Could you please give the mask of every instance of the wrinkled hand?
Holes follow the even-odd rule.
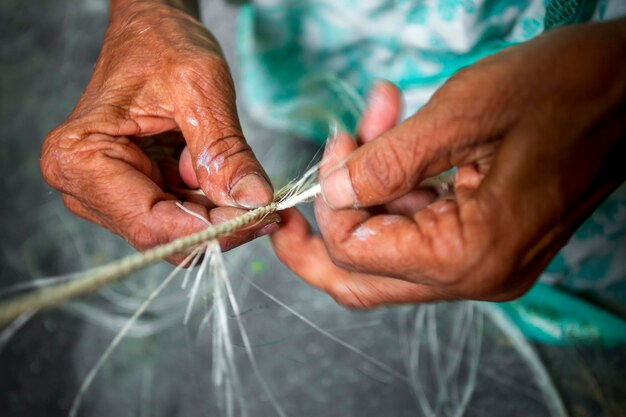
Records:
[[[278,256],[291,270],[349,307],[368,307],[384,304],[454,299],[510,300],[526,291],[580,224],[626,176],[623,159],[626,151],[626,20],[559,29],[520,46],[512,47],[463,70],[451,78],[420,111],[395,127],[399,111],[399,94],[388,84],[377,85],[360,124],[360,147],[343,133],[327,145],[321,176],[323,198],[315,202],[316,216],[323,238],[312,235],[304,218],[294,209],[284,215],[282,227],[272,238]],[[420,185],[421,181],[453,167],[457,167],[454,183],[455,199],[440,199]]]
[[[71,211],[124,237],[135,247],[142,250],[203,229],[207,225],[176,207],[175,189],[201,187],[207,198],[189,198],[184,205],[216,224],[240,214],[242,210],[271,202],[272,192],[267,177],[243,137],[237,116],[233,83],[217,42],[205,28],[182,8],[155,1],[125,2],[112,10],[110,23],[92,78],[77,105],[66,121],[51,132],[46,139],[41,158],[41,168],[46,181],[63,193],[63,200]],[[227,249],[276,229],[277,214],[220,242]],[[181,255],[170,261],[181,261]]]

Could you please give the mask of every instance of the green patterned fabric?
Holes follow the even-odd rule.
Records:
[[[589,20],[593,13],[596,7],[596,1],[592,0],[547,0],[546,5],[546,13],[544,21],[545,30],[548,30],[558,26],[583,22]]]
[[[367,1],[348,0],[336,1],[287,1],[268,0],[255,2],[243,8],[240,15],[238,51],[241,70],[243,94],[247,108],[261,122],[271,127],[322,140],[326,135],[328,119],[318,113],[319,108],[330,111],[349,129],[354,127],[354,119],[343,117],[351,111],[338,101],[333,80],[338,79],[347,84],[359,95],[364,96],[369,86],[377,79],[387,79],[399,86],[405,94],[407,112],[413,112],[426,102],[435,90],[457,70],[512,44],[529,39],[543,31],[544,0],[485,1],[449,0],[437,2],[385,0]]]
[[[354,131],[360,110],[360,99],[377,79],[387,79],[400,87],[405,97],[405,117],[417,111],[448,78],[459,69],[511,45],[526,41],[551,28],[591,20],[604,20],[626,15],[626,0],[258,0],[244,7],[240,15],[238,38],[238,55],[242,76],[242,91],[245,104],[250,113],[265,126],[320,141],[325,140],[330,120],[338,121],[348,131]],[[546,286],[538,286],[519,300],[502,306],[529,335],[541,341],[555,343],[587,342],[617,343],[626,342],[626,332],[623,319],[626,314],[626,185],[621,185],[580,228],[547,268],[541,279]]]

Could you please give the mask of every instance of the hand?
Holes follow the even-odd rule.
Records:
[[[395,127],[399,109],[399,95],[388,83],[377,86],[360,125],[360,148],[345,134],[328,143],[320,176],[324,195],[315,204],[316,217],[324,240],[311,234],[304,218],[295,210],[285,213],[281,229],[271,237],[277,254],[288,267],[313,285],[330,293],[338,302],[351,307],[371,307],[376,305],[453,299],[510,300],[526,292],[581,222],[626,178],[623,159],[626,151],[626,20],[576,26],[556,30],[527,43],[507,49],[457,73],[432,98],[425,108]],[[419,185],[423,180],[452,168],[457,167],[454,183],[455,199],[440,199]]]
[[[242,213],[242,208],[250,208],[271,202],[273,195],[269,180],[243,137],[236,111],[234,85],[217,42],[203,26],[174,1],[152,1],[112,3],[111,20],[92,78],[74,110],[67,119],[46,137],[41,158],[41,170],[47,182],[63,193],[63,201],[71,211],[124,237],[135,247],[142,250],[203,229],[207,225],[177,207],[176,189],[199,186],[208,198],[189,198],[184,205],[216,224]],[[278,214],[221,241],[224,250],[276,229]],[[184,259],[182,255],[170,260],[176,262]]]

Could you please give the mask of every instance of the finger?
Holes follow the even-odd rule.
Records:
[[[413,256],[399,258],[407,254],[406,249],[396,250],[398,236],[403,235],[412,236],[415,225],[411,219],[394,216],[377,216],[370,218],[370,213],[364,210],[348,209],[334,210],[318,198],[315,204],[315,214],[330,255],[334,262],[345,268],[360,272],[373,273],[380,275],[391,275],[386,273],[379,274],[376,272],[393,272],[392,276],[399,275],[396,267],[400,270],[406,271],[408,267],[407,262],[411,262]],[[328,169],[355,149],[356,145],[346,133],[338,133],[329,143],[326,148],[320,170],[320,175],[324,175]],[[389,220],[389,227],[377,223],[377,231],[364,225],[375,218]],[[383,245],[383,248],[376,248],[376,244]],[[398,228],[409,229],[398,232]]]
[[[334,210],[324,203],[320,203],[318,198],[315,204],[315,215],[321,231],[324,238],[334,240],[339,239],[338,234],[340,230],[344,230],[367,219],[370,215],[366,210]],[[343,132],[339,132],[329,140],[326,146],[320,167],[319,177],[323,177],[337,163],[353,152],[357,146],[349,135]]]
[[[72,196],[72,201],[79,201],[81,206],[89,209],[80,214],[99,223],[128,240],[137,249],[142,250],[206,229],[206,223],[184,212],[176,205],[177,201],[173,195],[163,192],[150,178],[150,171],[153,165],[144,153],[130,140],[123,138],[114,138],[103,135],[92,135],[75,144],[76,149],[66,150],[71,155],[64,155],[61,159],[66,161],[64,168],[59,170],[66,178],[62,191]],[[275,222],[278,218],[269,216],[263,221],[225,241],[225,250],[255,237],[255,232],[270,223]],[[185,203],[185,207],[190,207],[204,217],[210,216],[205,206],[192,203]],[[226,214],[215,212],[213,221],[219,221],[219,215],[224,219]],[[243,210],[230,209],[238,212],[225,213],[231,215],[241,214]]]
[[[345,235],[351,231],[356,226],[370,217],[370,213],[364,210],[351,209],[339,210],[334,210],[325,203],[322,198],[317,198],[314,206],[316,219],[325,241],[331,245],[329,249],[332,257],[334,253],[333,249],[337,244],[345,239]],[[355,150],[357,146],[347,134],[339,131],[335,136],[330,139],[326,146],[320,167],[320,177],[324,177],[333,166]]]
[[[273,192],[266,174],[258,162],[243,136],[237,115],[233,84],[227,69],[223,63],[217,66],[214,65],[206,69],[206,73],[187,71],[181,79],[181,91],[177,91],[177,108],[175,118],[185,137],[198,183],[209,199],[218,205],[236,206],[250,209],[269,203],[273,197]],[[188,168],[182,167],[181,171],[186,182],[195,185],[195,181],[187,174]]]
[[[375,84],[372,89],[369,96],[366,108],[360,120],[357,130],[357,136],[359,143],[365,143],[369,142],[386,131],[394,127],[398,121],[402,109],[400,92],[395,85],[387,81],[383,81]]]
[[[107,227],[94,212],[84,205],[81,201],[74,197],[68,194],[62,194],[62,200],[66,208],[74,214],[82,218],[98,225],[102,227]]]
[[[393,200],[407,193],[417,185],[423,174],[424,167],[433,157],[433,149],[427,145],[428,138],[419,138],[421,132],[413,130],[414,121],[409,120],[388,131],[374,140],[363,145],[351,155],[338,163],[336,167],[327,174],[321,177],[322,193],[326,202],[333,208],[362,207],[382,204]]]
[[[411,191],[403,196],[384,205],[386,212],[393,214],[403,215],[411,218],[416,212],[423,209],[436,200],[439,195],[434,189],[427,187],[422,187],[415,190]]]
[[[278,213],[273,213],[263,218],[258,221],[237,230],[230,234],[219,239],[220,245],[223,251],[227,251],[256,238],[270,234],[278,230],[281,217]],[[229,207],[218,207],[209,210],[208,219],[211,224],[217,224],[225,222],[246,213],[248,210]]]
[[[142,151],[147,155],[154,165],[151,178],[162,189],[168,191],[181,189],[185,189],[186,187],[179,173],[179,157],[181,152],[185,145],[185,142],[181,132],[177,131],[173,131],[151,136],[132,137],[133,142],[137,144]]]
[[[353,271],[402,279],[422,283],[438,285],[441,277],[447,277],[455,264],[454,260],[461,256],[465,248],[459,213],[456,205],[449,207],[418,211],[414,218],[395,215],[384,215],[372,216],[368,211],[352,209],[333,210],[320,199],[315,202],[315,214],[329,254],[335,263],[344,268]],[[343,158],[353,150],[356,146],[346,134],[339,134],[327,145],[320,171],[321,176],[332,166],[334,162]]]
[[[415,213],[415,220],[401,215],[386,214],[374,216],[358,221],[348,215],[348,210],[341,210],[334,216],[327,216],[325,221],[319,221],[326,246],[335,264],[351,271],[390,277],[443,288],[454,277],[468,250],[458,218],[458,212],[450,209],[433,211],[432,205]],[[454,205],[453,201],[441,200]],[[328,210],[319,204],[321,210]]]
[[[474,164],[469,164],[457,168],[455,177],[454,182],[455,189],[459,189],[474,190],[478,188],[484,178],[485,175],[479,172]]]
[[[196,189],[200,187],[193,164],[192,158],[188,147],[185,147],[182,152],[180,156],[179,163],[179,170],[180,176],[183,181],[188,188],[192,189]]]
[[[221,250],[225,252],[259,237],[272,233],[278,229],[278,224],[281,220],[279,214],[271,214],[253,224],[246,226],[218,239]],[[246,210],[229,207],[218,207],[207,211],[205,206],[187,202],[183,203],[185,214],[190,215],[188,212],[193,212],[205,219],[205,227],[226,222],[247,212]],[[185,259],[192,249],[189,249],[184,252],[167,258],[167,261],[174,264],[178,264],[185,260]],[[177,208],[181,209],[177,204]]]
[[[379,305],[421,302],[426,302],[449,297],[439,289],[390,278],[361,274],[356,274],[345,270],[335,265],[329,256],[323,241],[318,237],[312,234],[306,219],[294,208],[283,212],[283,221],[278,231],[271,236],[272,244],[279,259],[296,274],[315,287],[327,292],[339,303],[350,308],[371,308]]]
[[[251,240],[268,234],[277,230],[280,219],[280,215],[273,214],[268,216],[256,223],[237,230],[230,234],[218,239],[221,250],[225,252]],[[191,216],[190,211],[205,219],[205,227],[222,223],[230,220],[245,213],[246,210],[228,207],[220,207],[207,211],[204,206],[192,203],[187,202],[183,203],[184,210],[177,205],[178,209],[185,214]],[[193,248],[189,248],[184,252],[172,256],[166,259],[169,262],[176,265],[184,261]]]
[[[478,91],[474,76],[455,76],[436,93],[426,106],[403,122],[362,146],[321,179],[322,191],[326,202],[334,208],[363,207],[383,204],[406,194],[424,179],[441,173],[456,165],[471,163],[493,151],[496,137],[502,134],[512,122],[509,113],[497,111],[495,93]]]
[[[336,166],[344,160],[356,150],[358,146],[347,133],[339,131],[329,138],[326,144],[322,160],[320,166],[320,170],[318,175],[323,181],[329,174],[334,172]],[[322,192],[322,198],[326,200],[326,194]],[[327,201],[325,202],[332,207],[332,205]]]

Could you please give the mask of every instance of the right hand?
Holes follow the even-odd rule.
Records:
[[[574,25],[556,29],[528,42],[505,49],[462,70],[449,79],[417,113],[396,125],[400,104],[399,92],[386,83],[377,88],[360,124],[361,147],[343,133],[327,144],[319,175],[322,192],[314,207],[322,238],[312,234],[304,218],[294,210],[285,214],[282,228],[271,237],[279,258],[299,276],[329,293],[346,306],[365,308],[383,304],[409,303],[461,299],[500,301],[515,299],[529,289],[554,256],[589,215],[626,177],[623,158],[626,152],[626,18],[609,22]],[[455,198],[432,201],[437,195],[421,190],[422,181],[456,166],[453,186]]]
[[[216,39],[199,22],[180,7],[153,0],[112,5],[111,19],[92,78],[74,110],[64,122],[47,135],[42,151],[41,170],[46,181],[63,194],[63,201],[71,211],[120,235],[140,251],[201,230],[207,225],[175,206],[178,199],[172,191],[178,188],[201,188],[207,198],[189,198],[184,205],[214,223],[219,223],[242,213],[246,209],[269,203],[274,195],[267,176],[244,139],[237,115],[233,82]],[[272,214],[259,223],[220,241],[223,249],[229,249],[260,235],[272,232],[280,218]],[[183,254],[169,260],[180,263]]]

